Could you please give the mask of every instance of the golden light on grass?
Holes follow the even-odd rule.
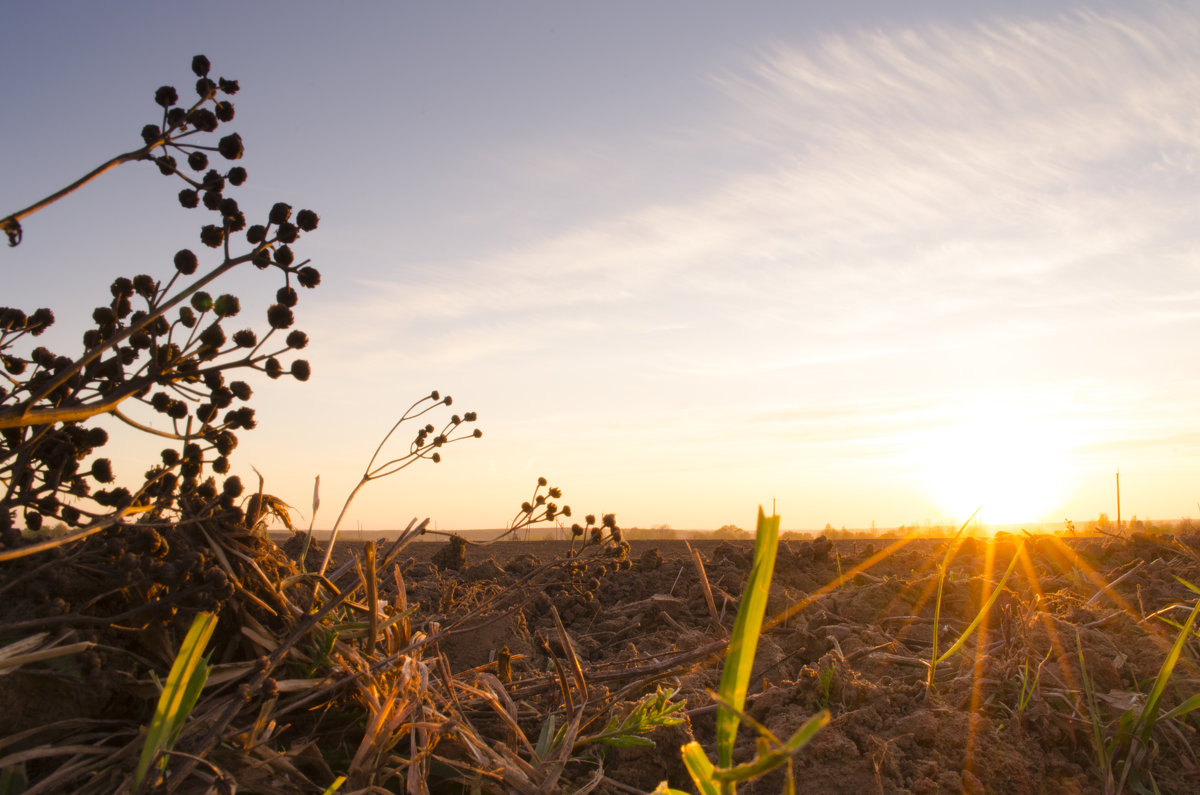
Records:
[[[1056,515],[1069,499],[1073,485],[1069,467],[1071,446],[1063,425],[1012,400],[982,398],[955,409],[945,424],[931,431],[915,445],[912,462],[919,486],[933,505],[948,518],[957,522],[982,505],[978,518],[988,525],[1034,522]]]

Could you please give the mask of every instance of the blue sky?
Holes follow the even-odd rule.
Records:
[[[313,475],[322,475],[322,520],[330,521],[383,433],[414,398],[436,387],[479,414],[485,437],[362,493],[349,514],[350,527],[390,528],[427,514],[444,527],[502,526],[541,474],[561,486],[577,512],[616,512],[624,525],[698,527],[751,523],[755,506],[775,499],[787,528],[963,520],[978,503],[991,521],[1084,519],[1115,510],[1112,472],[1122,470],[1122,513],[1169,519],[1195,513],[1200,471],[1200,388],[1192,346],[1200,336],[1200,225],[1196,224],[1200,143],[1200,4],[901,3],[289,4],[23,4],[9,11],[0,38],[0,71],[9,77],[0,135],[7,152],[0,206],[16,209],[138,142],[158,84],[190,85],[189,58],[203,51],[219,73],[241,81],[234,126],[247,143],[244,208],[285,200],[321,213],[321,229],[301,244],[325,279],[298,307],[298,326],[311,335],[312,381],[267,383],[258,390],[259,430],[245,436],[236,462],[264,473],[268,488],[307,512]],[[62,349],[79,343],[69,318],[100,303],[114,275],[165,272],[174,250],[195,240],[197,217],[172,205],[176,188],[149,167],[126,167],[27,222],[25,243],[4,253],[7,304],[56,309]],[[246,304],[267,299],[277,285],[251,273],[232,279]],[[131,477],[157,447],[126,444]]]

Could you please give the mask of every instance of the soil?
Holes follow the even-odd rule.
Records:
[[[1095,743],[1117,737],[1123,714],[1138,715],[1198,596],[1182,582],[1200,583],[1200,536],[1120,538],[1002,537],[993,542],[966,538],[939,574],[949,541],[942,539],[782,542],[744,712],[764,730],[784,741],[812,716],[827,709],[831,720],[792,760],[792,774],[802,791],[872,793],[1090,793],[1120,791],[1200,792],[1199,711],[1173,717],[1165,713],[1200,692],[1200,634],[1188,637],[1165,692],[1150,746],[1117,749],[1110,780]],[[515,703],[537,706],[518,717],[524,734],[535,742],[540,726],[522,717],[560,711],[571,690],[547,671],[569,680],[572,655],[578,660],[590,704],[629,703],[660,686],[677,691],[686,721],[650,733],[655,745],[588,750],[566,768],[558,792],[650,792],[660,781],[693,792],[679,749],[693,738],[711,752],[721,663],[751,563],[752,542],[641,540],[579,549],[559,541],[512,541],[483,546],[442,540],[394,549],[379,542],[379,601],[414,608],[412,629],[435,637],[448,675],[461,682],[502,679]],[[38,628],[84,627],[66,640],[98,640],[97,651],[45,671],[33,665],[0,674],[0,739],[52,720],[146,719],[146,704],[127,700],[128,681],[147,678],[147,637],[162,647],[156,658],[167,660],[190,611],[213,608],[235,591],[208,552],[212,537],[168,539],[148,531],[126,539],[98,538],[86,546],[9,570],[0,625],[6,643]],[[239,557],[257,566],[240,574],[238,590],[287,577],[303,544],[298,536],[276,545],[260,536],[238,538]],[[961,648],[939,665],[931,688],[927,676],[935,641],[940,654],[951,648],[980,612],[1019,549],[1023,549],[1003,589]],[[269,587],[238,614],[255,627],[271,626]],[[737,787],[740,794],[783,792],[785,767]],[[743,720],[733,761],[753,760],[759,731]],[[341,543],[329,571],[353,571],[361,544]],[[122,624],[98,622],[88,631],[77,616],[106,606]],[[169,611],[154,609],[154,593],[169,586],[177,595]],[[245,642],[235,625],[221,624],[225,649]],[[314,752],[312,780],[330,781],[331,772]],[[324,553],[316,545],[308,550],[308,571],[318,567]],[[43,587],[45,571],[72,575]],[[129,670],[111,667],[128,658],[137,664]]]
[[[937,539],[781,542],[746,712],[777,737],[785,740],[813,714],[827,708],[832,720],[794,760],[795,782],[811,792],[954,793],[1091,793],[1104,791],[1080,660],[1082,654],[1104,731],[1112,736],[1120,713],[1143,703],[1179,631],[1163,619],[1183,622],[1198,597],[1175,577],[1200,584],[1200,537],[1066,538],[1043,536],[1026,540],[1027,561],[1019,562],[979,630],[939,668],[932,690],[926,687],[940,564],[949,542]],[[709,647],[729,636],[753,551],[750,542],[691,541],[701,555],[714,598],[714,621],[692,556],[683,541],[633,541],[622,555],[581,560],[570,584],[548,588],[525,605],[441,644],[453,669],[486,668],[502,648],[512,653],[515,682],[549,664],[536,639],[556,637],[549,605],[554,606],[586,671],[646,670]],[[678,748],[693,738],[713,748],[713,698],[719,680],[720,650],[673,669],[668,682],[687,702],[688,724],[655,731],[656,747],[609,751],[603,765],[610,792],[649,791],[661,781],[692,791]],[[447,590],[498,592],[545,563],[568,555],[566,542],[526,541],[467,547],[454,570],[432,564],[435,554],[449,560],[449,544],[412,544],[402,565],[408,600],[445,607]],[[967,538],[948,566],[939,618],[938,649],[946,651],[972,622],[1013,556],[1018,538],[993,543]],[[1197,713],[1175,720],[1136,772],[1143,786],[1152,778],[1161,792],[1198,792]],[[1162,711],[1200,691],[1197,636],[1193,633],[1173,674]],[[739,787],[741,793],[777,793],[784,789],[783,769]],[[756,732],[742,724],[734,762],[752,759]]]

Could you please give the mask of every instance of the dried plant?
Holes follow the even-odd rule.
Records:
[[[200,254],[188,247],[175,252],[168,274],[119,277],[112,283],[109,297],[93,311],[78,354],[62,355],[31,343],[55,321],[52,310],[0,309],[0,433],[4,439],[0,452],[0,561],[86,537],[134,516],[158,520],[183,516],[238,515],[243,486],[237,477],[226,477],[219,487],[213,477],[227,475],[240,432],[256,426],[249,382],[233,378],[240,373],[260,372],[273,379],[286,374],[305,382],[312,372],[306,359],[294,359],[285,367],[282,358],[307,346],[307,334],[293,328],[299,288],[315,288],[321,273],[296,256],[292,245],[319,225],[317,213],[278,201],[259,223],[251,224],[232,192],[247,181],[247,170],[238,164],[218,171],[215,161],[240,161],[245,148],[237,132],[212,140],[219,127],[233,120],[237,80],[211,79],[209,59],[197,55],[192,62],[197,100],[182,106],[175,88],[163,85],[153,96],[161,111],[159,120],[142,128],[142,147],[111,159],[65,188],[0,221],[13,247],[22,240],[22,221],[124,162],[152,162],[164,176],[183,181],[177,199],[184,209],[202,208],[209,213],[199,230]],[[160,462],[149,469],[139,489],[114,486],[117,474],[111,461],[96,454],[108,442],[108,432],[87,423],[98,415],[110,415],[134,430],[167,440]],[[275,272],[282,282],[260,328],[230,329],[244,310],[236,294],[210,294],[206,289],[235,269],[250,266]],[[30,545],[29,541],[53,521],[69,529],[55,538]]]

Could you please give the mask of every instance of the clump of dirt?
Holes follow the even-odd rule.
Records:
[[[447,542],[432,558],[432,563],[443,569],[458,571],[464,566],[466,559],[466,542],[461,536],[450,536]]]

